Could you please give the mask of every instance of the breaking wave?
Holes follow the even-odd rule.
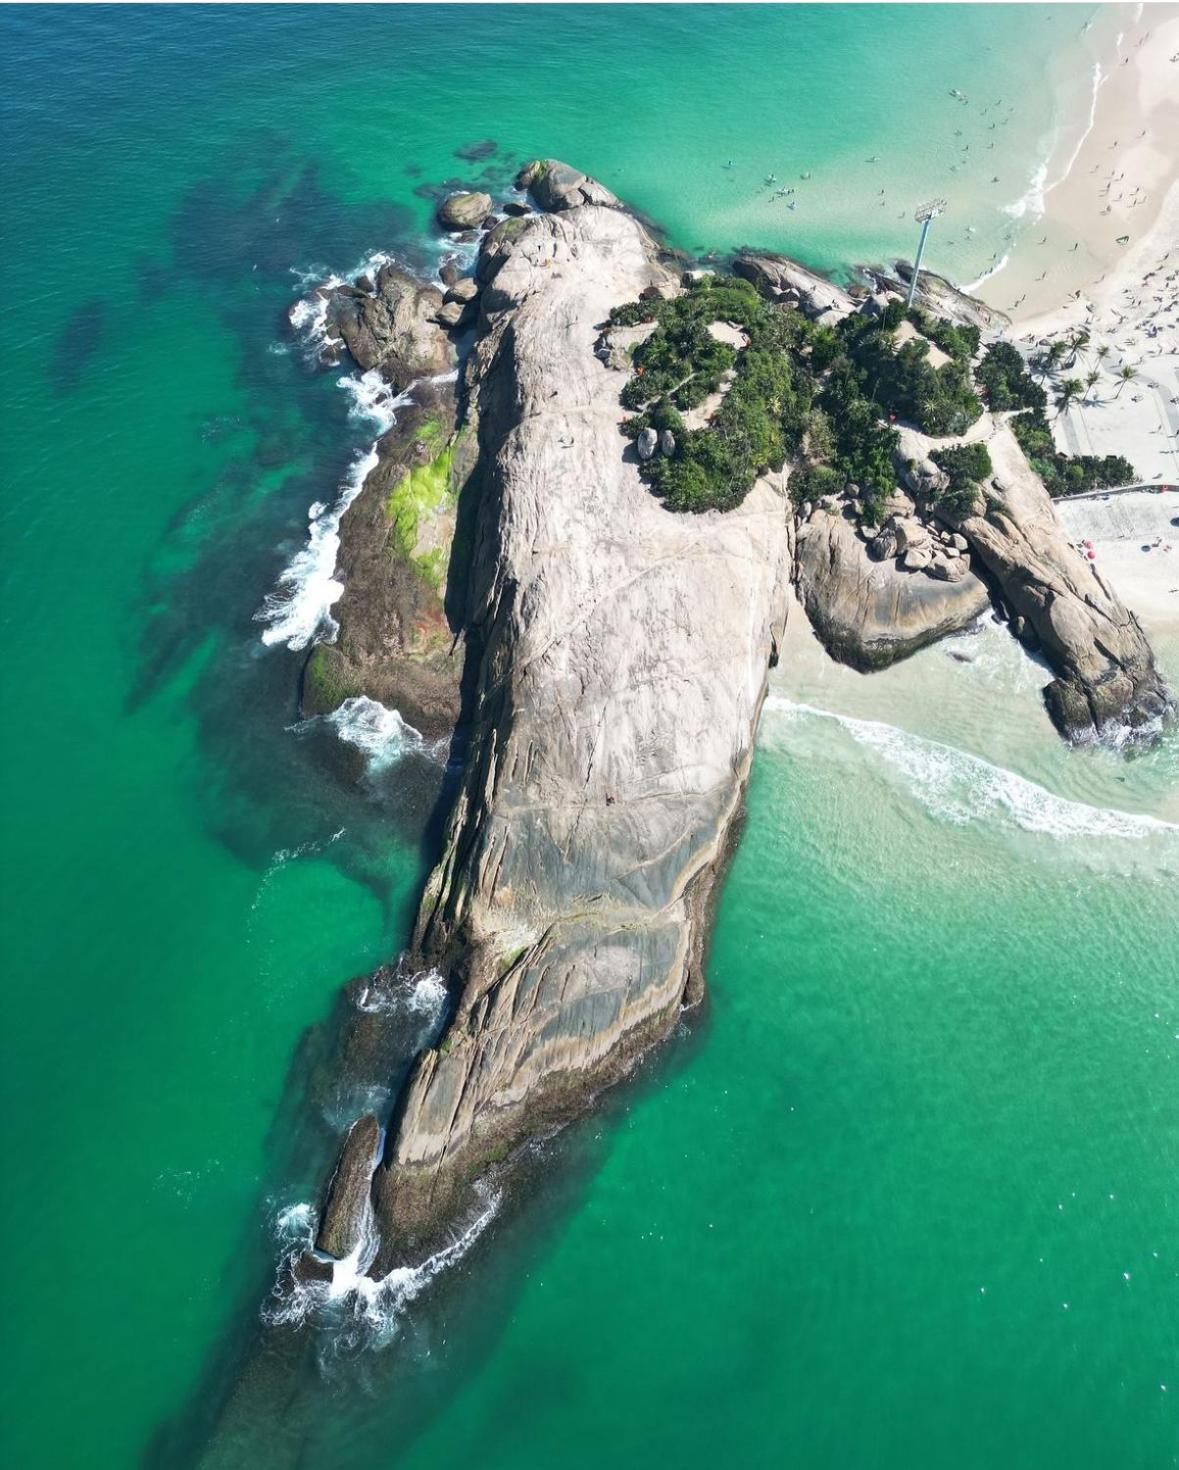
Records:
[[[1050,184],[1046,186],[1045,193],[1055,189],[1067,179],[1078,159],[1085,144],[1095,125],[1099,90],[1105,79],[1100,63],[1095,61],[1092,69],[1091,78],[1092,82],[1089,113],[1087,122],[1061,174]]]
[[[261,1313],[263,1321],[271,1326],[299,1324],[311,1319],[330,1331],[333,1351],[385,1346],[396,1337],[406,1310],[437,1276],[464,1257],[494,1216],[501,1200],[497,1192],[485,1196],[482,1210],[445,1246],[417,1266],[398,1267],[379,1279],[367,1275],[380,1243],[368,1203],[358,1244],[346,1259],[333,1261],[315,1251],[316,1211],[305,1201],[283,1208],[276,1216],[274,1231],[283,1257],[277,1282]],[[325,1279],[301,1280],[291,1274],[291,1266],[303,1255],[311,1255],[319,1264],[331,1263],[331,1275]]]
[[[367,696],[361,695],[348,698],[325,719],[340,739],[358,749],[366,756],[369,772],[384,770],[407,751],[425,749],[424,738],[395,711]]]
[[[961,290],[967,293],[972,293],[981,285],[1001,272],[1008,264],[1010,260],[1010,253],[1005,253],[999,261],[976,280],[961,287]]]
[[[377,369],[371,369],[361,374],[342,376],[337,385],[352,398],[349,410],[350,417],[375,426],[378,437],[388,431],[396,421],[396,409],[409,401],[406,395],[398,395]]]
[[[1090,836],[1136,840],[1159,831],[1178,832],[1179,825],[1153,816],[1097,807],[1064,798],[1017,774],[961,750],[878,721],[852,718],[771,694],[765,705],[786,718],[815,717],[836,721],[857,741],[902,774],[913,794],[932,815],[960,826],[1000,813],[1023,830],[1062,839]]]
[[[339,526],[345,512],[359,494],[368,475],[378,462],[375,444],[355,458],[343,480],[337,500],[330,507],[318,501],[310,506],[307,544],[280,574],[275,590],[266,597],[254,620],[267,624],[261,636],[264,645],[284,644],[295,652],[304,649],[313,641],[333,641],[339,629],[329,611],[345,590],[334,574],[340,541]],[[391,425],[397,409],[412,401],[409,390],[382,403],[381,410]]]
[[[369,984],[360,989],[355,1002],[358,1010],[368,1013],[387,1013],[399,1011],[425,1022],[431,1029],[441,1021],[447,1001],[447,990],[442,975],[433,968],[399,977],[392,985]]]
[[[1035,169],[1023,196],[1003,208],[1003,212],[1013,218],[1020,219],[1030,214],[1033,219],[1039,218],[1045,212],[1045,198],[1048,167],[1048,156]]]

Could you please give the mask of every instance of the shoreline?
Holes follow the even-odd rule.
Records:
[[[1118,32],[1097,46],[1093,64],[1100,74],[1095,90],[1088,94],[1087,117],[1061,174],[1037,187],[1037,177],[1048,179],[1064,139],[1059,137],[1025,193],[1035,216],[1025,227],[1027,238],[1011,247],[1005,266],[974,282],[974,290],[987,304],[1010,314],[1017,327],[1025,329],[1080,302],[1110,297],[1130,258],[1117,238],[1129,234],[1131,251],[1151,240],[1150,253],[1157,256],[1163,251],[1160,226],[1179,183],[1179,163],[1165,141],[1179,134],[1179,65],[1169,58],[1179,52],[1179,5],[1118,6],[1098,19]]]

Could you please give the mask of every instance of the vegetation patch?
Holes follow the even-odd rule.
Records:
[[[995,412],[1017,409],[1044,410],[1047,400],[1045,390],[1033,380],[1019,351],[1009,343],[997,342],[990,345],[976,371],[976,380],[986,397],[989,408]]]
[[[342,657],[331,645],[319,644],[314,647],[306,663],[304,672],[303,707],[311,713],[327,713],[335,709],[347,699],[361,692],[359,688],[348,676]]]
[[[803,440],[813,389],[809,371],[799,369],[796,354],[807,325],[799,314],[767,304],[747,281],[710,276],[673,301],[643,301],[615,309],[610,318],[618,326],[656,319],[656,331],[634,350],[635,375],[622,391],[623,406],[646,410],[628,421],[624,431],[634,438],[645,428],[670,429],[677,441],[674,455],[654,457],[643,466],[644,478],[672,511],[726,510],[740,504],[760,474],[780,468]],[[731,369],[732,383],[707,428],[686,431],[679,413],[698,406],[718,390]],[[741,351],[715,339],[707,328],[715,321],[731,322],[745,332],[749,344]]]
[[[669,509],[679,511],[725,510],[740,504],[758,476],[793,460],[789,494],[797,504],[852,492],[867,523],[877,523],[897,485],[895,420],[904,419],[935,438],[963,434],[983,411],[975,380],[993,409],[1026,409],[1011,424],[1032,465],[1053,495],[1133,480],[1133,468],[1119,456],[1071,458],[1055,450],[1042,412],[1047,398],[1014,347],[1002,342],[989,347],[975,374],[971,366],[981,344],[978,327],[959,325],[892,300],[881,314],[853,313],[834,326],[814,324],[794,307],[767,302],[748,281],[710,275],[670,302],[653,296],[617,307],[609,314],[612,326],[656,325],[649,337],[633,349],[634,372],[621,393],[624,407],[636,411],[623,426],[632,439],[648,428],[671,431],[675,448],[643,462],[640,473]],[[949,508],[967,509],[992,469],[984,444],[942,450],[933,455],[952,482],[939,500]],[[728,390],[706,428],[686,429],[681,415],[703,403],[728,380]],[[708,331],[715,321],[740,326],[749,344],[738,352]],[[908,320],[922,336],[896,344],[897,329]],[[931,341],[950,359],[938,368],[929,361]]]
[[[1070,456],[1056,449],[1047,419],[1041,410],[1033,410],[1013,416],[1011,427],[1033,471],[1040,477],[1051,496],[1056,497],[1086,492],[1135,482],[1138,477],[1133,465],[1122,456]]]
[[[949,485],[936,496],[936,502],[955,514],[965,515],[970,513],[982,483],[993,474],[993,464],[985,443],[975,442],[933,451],[932,458],[935,464],[949,476]]]
[[[892,334],[907,316],[902,302],[892,300],[879,318],[857,313],[843,319],[836,331],[842,340],[845,353],[859,371],[861,392],[888,414],[905,419],[930,436],[962,434],[981,415],[982,407],[971,382],[970,359],[977,346],[977,332],[918,313],[922,328],[950,355],[950,361],[935,369],[929,362],[929,342],[919,338],[896,347]]]
[[[424,520],[452,507],[454,499],[451,478],[455,449],[454,442],[446,443],[441,425],[437,421],[425,420],[416,433],[433,453],[428,461],[407,470],[391,491],[385,503],[386,514],[392,525],[392,543],[396,551],[437,587],[445,558],[440,547],[418,554],[420,528]]]

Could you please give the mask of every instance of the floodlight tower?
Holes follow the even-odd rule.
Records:
[[[920,206],[915,212],[914,218],[922,227],[913,271],[906,299],[906,309],[912,306],[919,273],[925,249],[928,232],[932,220],[946,209],[948,202],[944,199],[935,199]]]

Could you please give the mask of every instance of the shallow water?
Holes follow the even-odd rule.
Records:
[[[693,249],[756,239],[837,269],[908,246],[915,199],[957,187],[941,157],[966,111],[948,87],[1016,100],[998,186],[964,185],[930,259],[969,278],[998,249],[1054,123],[1041,63],[1091,12],[1065,8],[319,10],[10,8],[0,15],[6,264],[5,487],[4,956],[9,985],[2,1101],[8,1282],[3,1444],[11,1464],[93,1467],[185,1463],[186,1412],[244,1336],[271,1279],[277,1218],[310,1196],[348,1100],[298,1110],[314,1052],[303,1032],[329,1015],[340,984],[398,951],[432,845],[442,765],[390,720],[353,710],[352,735],[296,724],[297,654],[263,643],[256,613],[307,540],[309,506],[332,503],[375,430],[334,375],[311,375],[283,320],[307,270],[351,268],[379,247],[425,262],[437,253],[422,187],[451,176],[502,184],[519,158],[544,150],[596,171]],[[398,1342],[382,1351],[319,1343],[312,1425],[292,1416],[294,1446],[308,1466],[512,1465],[645,1464],[656,1451],[692,1463],[1164,1465],[1174,1453],[1175,1335],[1175,834],[1136,820],[1177,821],[1175,743],[1132,763],[1061,748],[1038,705],[1039,671],[997,634],[968,666],[934,650],[880,679],[862,680],[819,659],[804,634],[792,642],[763,730],[745,834],[717,919],[710,1010],[596,1118],[542,1154],[536,1184],[412,1305]],[[768,172],[812,174],[792,215],[769,199]],[[250,1447],[253,1466],[291,1463],[278,1434]],[[499,151],[471,166],[452,149],[491,134]],[[881,186],[898,208],[862,205]]]

